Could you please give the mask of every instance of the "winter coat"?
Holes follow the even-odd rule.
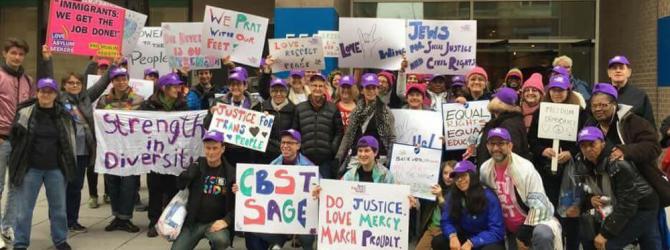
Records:
[[[33,129],[36,126],[33,114],[38,105],[36,98],[20,104],[19,104],[9,138],[12,148],[9,158],[8,164],[9,170],[9,179],[12,185],[19,186],[23,184],[23,180],[30,166],[28,166],[30,149],[35,135]],[[60,148],[58,165],[64,176],[66,181],[70,181],[75,178],[76,154],[74,149],[76,148],[75,135],[75,126],[71,115],[64,110],[61,103],[57,102],[54,105],[58,118],[56,125],[59,132],[59,144]]]
[[[180,174],[177,179],[177,188],[181,190],[189,187],[189,195],[186,207],[187,214],[184,225],[191,225],[196,222],[196,214],[200,209],[203,191],[201,180],[206,177],[208,165],[206,158],[200,157],[197,161],[193,162],[191,166],[185,171]],[[232,191],[232,186],[236,179],[235,169],[224,159],[222,159],[222,165],[219,170],[219,176],[225,176],[227,193],[225,200],[226,214],[224,218],[221,218],[229,225],[234,225],[235,197]]]
[[[378,98],[375,102],[369,105],[375,105],[371,118],[363,113],[365,109],[365,100],[359,100],[356,107],[352,112],[349,118],[350,123],[345,132],[344,136],[337,152],[337,159],[344,160],[349,154],[351,149],[351,155],[356,155],[356,146],[357,142],[362,136],[369,135],[373,136],[379,141],[379,155],[387,155],[391,152],[391,148],[396,139],[394,127],[395,121],[394,117],[390,109]],[[365,130],[363,132],[362,127],[368,119],[369,121]]]
[[[298,153],[297,157],[297,161],[295,165],[302,166],[315,166],[315,164],[302,154],[300,153]],[[280,155],[271,162],[270,161],[270,165],[283,165],[283,157],[284,156]]]
[[[215,91],[213,88],[207,91],[199,84],[192,87],[186,97],[187,106],[189,110],[204,110],[209,109],[214,100]]]
[[[112,88],[109,93],[104,95],[99,98],[97,104],[96,109],[117,110],[136,110],[140,108],[144,101],[144,97],[140,95],[133,93],[135,92],[131,89],[120,98],[117,98],[111,93],[115,90]]]
[[[36,87],[32,78],[25,73],[23,67],[21,67],[16,71],[9,68],[4,62],[0,62],[0,138],[7,139],[11,129],[19,104],[29,100],[31,98],[35,97],[36,91]]]
[[[590,100],[592,92],[592,88],[586,81],[576,78],[573,76],[571,76],[572,89],[582,95],[582,97],[586,100]]]
[[[670,135],[668,135],[668,130],[670,130],[670,116],[667,116],[662,122],[661,127],[659,130],[659,131],[661,135],[661,140],[660,142],[662,147],[669,147],[670,145]]]
[[[381,183],[392,184],[395,182],[394,178],[391,173],[386,167],[382,165],[377,162],[372,170],[372,175],[373,183]],[[348,167],[350,169],[343,175],[342,180],[347,181],[356,181],[356,182],[360,181],[358,174],[358,169],[362,167],[357,161],[351,161]]]
[[[603,196],[607,196],[611,198],[613,206],[613,210],[605,219],[600,232],[608,239],[617,236],[624,228],[632,217],[640,210],[654,210],[658,209],[658,199],[655,191],[641,175],[633,163],[625,160],[609,161],[609,152],[611,152],[611,147],[605,147],[596,165],[586,159],[581,155],[578,156],[576,171],[575,175],[581,180],[582,185],[589,186],[591,191],[597,189],[601,191],[587,196],[586,202],[584,204],[583,211],[587,211],[592,208],[591,199],[591,195]],[[605,190],[611,190],[611,194],[608,194]]]
[[[522,113],[518,111],[508,111],[503,112],[486,123],[480,134],[480,140],[476,150],[476,163],[480,165],[491,157],[486,146],[488,131],[494,128],[499,127],[507,129],[511,137],[513,145],[513,152],[527,159],[530,159],[529,147],[527,140],[527,134],[523,119]]]
[[[159,96],[163,94],[159,93],[154,94],[144,101],[140,107],[140,110],[151,111],[184,111],[188,110],[187,102],[182,98],[177,99],[172,108],[172,109],[168,110],[168,108],[161,101]]]
[[[453,221],[451,216],[447,212],[451,204],[451,197],[447,195],[446,200],[440,223],[443,235],[448,236],[451,234],[458,233],[459,229],[471,236],[469,239],[472,243],[474,248],[479,248],[483,246],[495,243],[503,242],[505,235],[505,229],[501,206],[496,194],[491,189],[485,188],[484,191],[487,202],[486,209],[480,214],[469,214],[464,205],[461,215],[460,221]]]
[[[342,139],[343,129],[343,125],[339,111],[333,103],[327,102],[317,112],[311,103],[308,99],[308,101],[298,104],[296,108],[292,127],[301,132],[302,138],[302,153],[316,164],[321,165],[325,163],[331,163],[335,158],[338,147]]]
[[[261,157],[263,158],[262,163],[267,163],[281,154],[280,148],[281,136],[281,131],[287,130],[292,128],[293,121],[295,114],[296,106],[289,101],[288,100],[288,104],[283,107],[278,111],[275,110],[271,104],[272,100],[269,99],[263,102],[261,111],[269,114],[274,116],[274,120],[267,147],[265,153]]]
[[[629,81],[626,85],[618,90],[618,94],[617,103],[632,106],[632,112],[642,117],[651,123],[651,125],[655,128],[656,125],[652,105],[647,94],[643,91],[635,86]]]

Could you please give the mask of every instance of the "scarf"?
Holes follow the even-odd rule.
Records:
[[[272,107],[275,111],[279,111],[285,107],[289,103],[288,99],[285,99],[284,102],[283,102],[279,104],[274,104],[276,103],[272,100],[270,100],[271,105]]]
[[[318,112],[324,106],[326,102],[326,100],[325,96],[323,96],[320,98],[316,98],[311,95],[309,95],[308,98],[308,100],[316,111]]]
[[[524,119],[523,117],[525,127],[527,131],[528,131],[531,125],[533,119],[533,115],[540,106],[539,103],[533,107],[529,106],[524,102],[522,102],[521,105],[522,115],[523,113]]]
[[[22,76],[25,72],[23,66],[21,66],[16,70],[12,68],[8,65],[6,63],[4,60],[1,60],[0,63],[0,67],[9,74],[13,76],[18,78]]]

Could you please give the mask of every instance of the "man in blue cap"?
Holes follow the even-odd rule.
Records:
[[[656,125],[652,105],[647,94],[643,91],[630,83],[630,79],[632,72],[631,64],[625,56],[617,55],[609,60],[607,73],[612,85],[615,86],[618,92],[618,103],[632,106],[632,112],[646,119],[655,127]]]
[[[235,202],[234,193],[232,187],[235,181],[235,170],[223,156],[225,150],[224,135],[216,131],[209,131],[203,138],[203,150],[205,156],[200,158],[178,177],[177,188],[189,190],[189,196],[186,205],[187,214],[179,236],[174,242],[171,249],[175,250],[194,249],[202,238],[208,238],[212,250],[224,250],[231,246],[233,237],[231,233],[234,221]]]

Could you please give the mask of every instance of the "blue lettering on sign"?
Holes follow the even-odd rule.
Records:
[[[446,40],[449,38],[450,34],[448,26],[437,26],[423,25],[423,21],[412,21],[408,23],[412,32],[408,37],[411,40],[423,39],[442,40]]]

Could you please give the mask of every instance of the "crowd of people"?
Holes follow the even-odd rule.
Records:
[[[214,83],[212,70],[175,69],[172,73],[149,68],[144,71],[144,79],[155,82],[154,93],[147,98],[138,94],[129,86],[128,61],[119,56],[109,59],[92,58],[84,73],[100,75],[98,82],[88,82],[82,74],[70,73],[55,81],[51,51],[43,45],[40,70],[36,78],[29,76],[23,66],[29,47],[22,39],[11,38],[3,42],[3,59],[0,63],[0,195],[5,187],[5,175],[8,171],[8,202],[3,210],[0,247],[11,241],[14,249],[27,249],[30,244],[31,223],[37,197],[42,185],[46,187],[52,241],[57,250],[72,249],[67,242],[68,231],[83,232],[88,230],[77,221],[84,181],[88,182],[91,209],[98,207],[97,174],[93,171],[96,152],[93,109],[164,111],[210,110],[203,125],[208,129],[212,118],[211,108],[221,103],[270,114],[275,117],[266,152],[260,152],[226,143],[223,134],[209,130],[202,139],[204,155],[179,176],[150,172],[146,177],[149,193],[148,206],[143,205],[139,196],[140,176],[117,176],[105,174],[103,201],[111,203],[111,214],[115,217],[103,230],[136,233],[141,230],[132,221],[134,212],[147,210],[150,222],[147,237],[158,237],[156,226],[164,208],[180,189],[189,189],[186,223],[171,249],[193,249],[202,238],[208,239],[212,249],[225,249],[232,245],[233,235],[242,235],[247,248],[257,250],[277,249],[286,244],[295,244],[305,249],[315,249],[317,235],[289,235],[234,232],[235,166],[239,163],[283,165],[319,166],[320,178],[362,182],[395,183],[395,178],[388,168],[390,153],[397,137],[392,109],[427,110],[441,116],[442,104],[487,100],[492,119],[481,126],[481,134],[470,139],[467,150],[443,151],[439,182],[432,189],[436,201],[411,199],[412,211],[410,236],[417,240],[416,249],[618,249],[635,243],[642,249],[668,249],[664,207],[670,204],[670,185],[657,165],[662,148],[670,145],[670,117],[664,119],[659,132],[656,128],[652,106],[647,95],[630,81],[633,65],[625,56],[614,56],[607,65],[608,82],[592,85],[571,75],[573,63],[568,56],[556,57],[550,72],[533,72],[527,79],[519,68],[511,68],[502,83],[489,79],[486,69],[476,66],[463,76],[429,75],[406,72],[406,60],[397,72],[356,69],[350,75],[337,70],[325,75],[317,71],[291,71],[287,79],[276,78],[271,70],[274,59],[268,55],[256,73],[235,65],[227,58],[223,59],[226,81]],[[561,141],[557,152],[550,140],[537,137],[542,102],[578,105],[579,111],[577,142]],[[557,159],[558,168],[552,171],[551,160]],[[248,91],[253,83],[258,92]]]

